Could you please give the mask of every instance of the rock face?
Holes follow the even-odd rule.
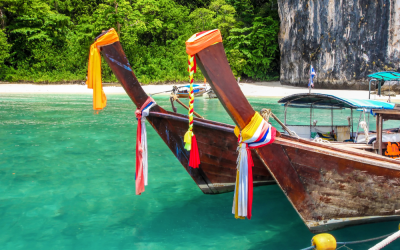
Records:
[[[368,88],[368,80],[367,75],[379,71],[400,71],[400,0],[278,0],[280,18],[281,22],[279,38],[281,57],[281,65],[280,80],[282,84],[286,84],[306,87],[308,83],[310,62],[317,73],[314,83],[316,88],[364,89]]]

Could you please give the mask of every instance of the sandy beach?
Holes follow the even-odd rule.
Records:
[[[86,85],[70,84],[57,85],[19,84],[14,84],[2,83],[0,86],[0,94],[20,94],[24,93],[37,94],[92,94],[92,90],[87,88]],[[282,85],[277,81],[273,82],[240,83],[239,85],[246,97],[282,97],[293,94],[300,93],[308,93],[308,89],[306,88]],[[347,98],[368,99],[368,91],[362,90],[340,90],[318,89],[313,89],[311,93],[319,93],[335,95],[340,97]],[[146,93],[150,94],[160,92],[172,90],[173,83],[166,85],[144,85],[142,86]],[[110,86],[104,85],[104,90],[107,95],[112,94],[126,94],[124,90],[121,86]],[[388,97],[384,96],[379,97],[375,95],[371,95],[371,99],[387,101]],[[391,97],[392,101],[400,101],[400,94],[395,97]],[[169,95],[169,92],[161,94],[164,95]]]

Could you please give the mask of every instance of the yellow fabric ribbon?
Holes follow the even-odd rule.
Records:
[[[242,131],[236,126],[234,130],[234,132],[237,137],[240,135],[242,136],[242,141],[244,142],[252,138],[255,133],[263,120],[262,116],[259,113],[255,112],[255,113],[251,120]]]
[[[101,72],[101,62],[100,47],[112,44],[113,43],[119,41],[118,35],[114,28],[108,30],[107,33],[98,38],[90,47],[89,61],[88,68],[88,77],[86,83],[89,89],[93,89],[93,110],[99,110],[103,109],[106,105],[107,101],[106,96],[104,92],[102,87]]]

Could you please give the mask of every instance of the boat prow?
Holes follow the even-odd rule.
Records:
[[[237,139],[233,133],[233,126],[203,119],[194,118],[194,130],[196,134],[198,145],[201,164],[199,168],[195,169],[188,167],[189,157],[189,153],[184,147],[184,143],[183,139],[188,127],[188,117],[186,116],[164,110],[161,106],[156,105],[151,110],[147,120],[155,130],[189,174],[203,192],[207,194],[215,194],[234,191],[236,176],[236,161],[237,153],[231,153],[236,151]],[[101,53],[117,78],[131,99],[138,108],[142,106],[148,98],[133,72],[119,41],[114,43],[101,47]],[[256,185],[266,185],[275,184],[274,180],[259,158],[254,154],[256,168],[254,181]]]
[[[322,232],[340,228],[351,225],[399,219],[400,211],[400,162],[381,156],[362,151],[337,147],[323,143],[312,142],[287,136],[283,136],[275,139],[274,143],[254,150],[272,174],[280,187],[311,232]],[[250,122],[255,112],[241,91],[233,75],[226,57],[223,44],[220,42],[209,46],[196,53],[197,64],[217,95],[226,110],[238,127],[242,129]]]

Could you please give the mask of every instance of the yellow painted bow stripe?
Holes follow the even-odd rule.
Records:
[[[234,132],[237,137],[241,134],[242,138],[242,141],[245,142],[253,137],[263,120],[262,116],[259,113],[255,112],[255,113],[251,120],[241,132],[240,134],[240,129],[236,126],[234,130]]]

